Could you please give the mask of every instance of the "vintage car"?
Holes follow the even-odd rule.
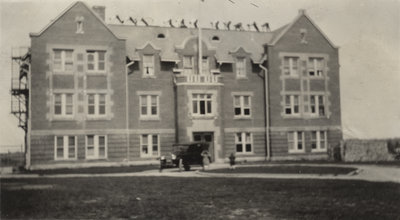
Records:
[[[209,151],[209,144],[205,142],[191,142],[193,143],[181,144],[174,144],[172,148],[172,152],[165,154],[160,157],[160,169],[168,167],[178,167],[182,170],[182,166],[186,171],[189,171],[191,165],[202,165],[202,158],[201,154],[204,150]]]

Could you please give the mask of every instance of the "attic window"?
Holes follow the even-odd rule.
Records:
[[[220,40],[218,36],[213,36],[212,39],[212,41],[219,41]]]
[[[162,33],[161,33],[157,35],[157,38],[165,38],[165,35]]]
[[[303,44],[307,44],[308,43],[306,39],[307,34],[307,30],[305,29],[300,29],[301,43]]]
[[[77,16],[75,19],[76,25],[77,23],[77,28],[76,33],[78,34],[82,34],[84,33],[83,29],[83,25],[84,17],[82,16]]]

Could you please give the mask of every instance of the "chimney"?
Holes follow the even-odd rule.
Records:
[[[92,9],[104,22],[105,20],[105,6],[93,6]]]
[[[306,13],[306,10],[304,9],[299,9],[298,11],[300,15],[302,15]]]

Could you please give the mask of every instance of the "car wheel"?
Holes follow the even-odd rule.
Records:
[[[185,164],[184,167],[185,171],[190,171],[190,165]]]

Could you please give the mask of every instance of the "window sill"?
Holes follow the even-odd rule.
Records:
[[[55,158],[54,161],[76,161],[77,159],[77,158],[63,159],[65,158]]]
[[[86,71],[86,75],[107,75],[107,72],[105,71]]]
[[[53,116],[52,120],[50,121],[71,121],[75,120],[75,117],[73,116]]]
[[[306,152],[304,150],[300,151],[296,150],[289,150],[288,153],[293,154],[303,154]]]
[[[74,73],[74,71],[53,71],[53,74],[56,75],[73,75]]]
[[[250,155],[254,155],[254,152],[236,152],[236,155],[243,155],[241,156]]]
[[[194,119],[206,119],[204,120],[211,119],[217,119],[217,116],[211,115],[193,115],[189,118]]]
[[[285,119],[301,119],[302,118],[301,115],[287,115],[285,114],[281,116]]]
[[[159,121],[160,119],[160,117],[159,116],[153,117],[147,117],[141,116],[139,119],[142,121]]]
[[[92,121],[101,120],[110,120],[110,118],[105,115],[106,116],[88,116],[87,115],[86,120]]]
[[[300,79],[300,75],[293,76],[289,75],[283,75],[282,78],[285,79]]]
[[[254,119],[250,116],[234,116],[234,120],[249,120]]]
[[[328,151],[325,149],[314,149],[316,150],[311,150],[312,153],[325,153]]]

